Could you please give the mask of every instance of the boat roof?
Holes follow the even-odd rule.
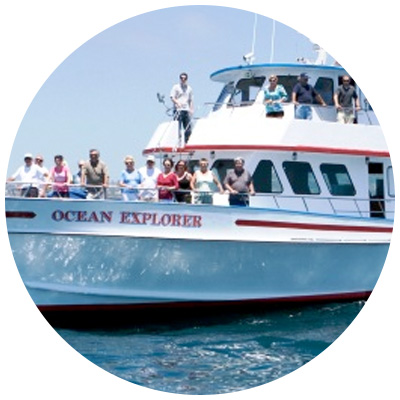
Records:
[[[342,75],[347,72],[339,65],[306,64],[303,63],[264,63],[260,64],[242,65],[224,68],[213,72],[210,76],[211,81],[224,82],[231,80],[235,80],[238,76],[242,76],[244,72],[249,72],[255,75],[268,73],[269,72],[278,74],[284,72],[290,75],[298,75],[303,72],[309,73],[309,74],[314,76],[327,75]]]

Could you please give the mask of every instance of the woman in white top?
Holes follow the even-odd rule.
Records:
[[[208,159],[202,158],[199,163],[200,169],[196,171],[193,175],[191,182],[191,189],[195,192],[194,201],[195,204],[213,204],[213,194],[217,188],[222,195],[223,189],[218,179],[212,171],[208,169]]]

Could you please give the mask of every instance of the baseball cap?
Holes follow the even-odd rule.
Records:
[[[29,159],[33,159],[33,155],[31,153],[27,153],[24,155],[24,159],[31,158]]]
[[[148,155],[146,161],[148,161],[155,162],[155,158],[154,155]]]
[[[300,78],[309,79],[309,75],[306,73],[301,73],[300,76]]]

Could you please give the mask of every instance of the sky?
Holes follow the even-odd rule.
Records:
[[[307,0],[280,0],[221,0],[208,3],[246,9],[250,12],[213,8],[211,13],[203,15],[198,7],[160,11],[135,17],[112,28],[85,44],[88,39],[127,18],[164,7],[190,4],[188,0],[147,0],[143,2],[128,0],[19,0],[0,3],[0,40],[2,61],[0,65],[0,168],[4,178],[20,165],[24,152],[43,153],[48,167],[55,153],[63,152],[71,166],[93,146],[98,147],[115,175],[122,167],[122,157],[129,152],[138,158],[156,126],[165,116],[156,99],[156,92],[167,94],[182,70],[188,71],[198,104],[214,100],[219,89],[207,79],[214,70],[241,63],[242,55],[250,51],[254,12],[273,17],[314,38],[342,64],[363,90],[377,114],[391,153],[396,181],[400,147],[398,143],[398,91],[388,89],[388,82],[396,83],[390,68],[398,66],[396,50],[400,29],[396,2],[362,2]],[[176,396],[148,390],[121,380],[95,367],[60,338],[41,316],[26,291],[14,262],[8,240],[5,217],[0,225],[2,264],[0,270],[0,302],[2,321],[0,347],[2,362],[6,369],[0,390],[4,397],[24,398],[40,392],[41,399],[69,399],[73,398],[120,399],[172,399]],[[396,216],[392,243],[383,271],[371,297],[355,321],[327,350],[300,369],[270,384],[223,397],[230,399],[325,399],[352,398],[375,399],[398,391],[398,362],[400,358],[398,296],[400,250]],[[309,40],[281,24],[277,24],[275,61],[294,61],[298,56],[313,57]],[[258,22],[256,49],[257,62],[269,61],[271,23]],[[198,10],[190,20],[179,16]]]
[[[133,155],[139,168],[144,162],[142,152],[158,124],[169,118],[165,112],[165,107],[157,101],[157,93],[163,94],[170,106],[169,95],[172,85],[178,82],[178,75],[185,70],[189,76],[189,83],[194,90],[196,112],[195,117],[203,116],[210,109],[204,104],[215,101],[222,87],[220,83],[211,81],[209,77],[211,73],[222,68],[243,64],[243,55],[249,53],[254,46],[256,63],[269,62],[271,54],[272,19],[254,13],[231,8],[215,6],[185,6],[170,8],[143,14],[126,20],[108,28],[83,44],[64,60],[47,79],[34,98],[25,115],[16,136],[8,169],[8,177],[23,163],[23,155],[28,152],[43,155],[47,169],[53,165],[54,154],[62,154],[75,173],[79,159],[87,159],[90,148],[96,148],[109,167],[112,180],[116,180],[124,166],[123,159],[127,154]],[[316,58],[312,43],[307,37],[278,22],[275,26],[274,62],[295,62],[298,57]]]

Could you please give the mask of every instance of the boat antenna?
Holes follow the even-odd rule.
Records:
[[[272,26],[271,43],[270,61],[271,64],[273,62],[274,56],[275,40],[275,36],[276,22],[273,18],[272,22]]]
[[[257,19],[257,15],[255,12],[254,17],[253,32],[252,45],[251,52],[243,56],[243,60],[245,61],[247,65],[252,65],[255,59],[255,45],[256,39]]]
[[[166,113],[168,116],[172,116],[173,114],[173,107],[168,107],[166,104],[165,99],[165,95],[163,95],[159,93],[157,93],[157,96],[158,102],[164,105],[166,109]]]

